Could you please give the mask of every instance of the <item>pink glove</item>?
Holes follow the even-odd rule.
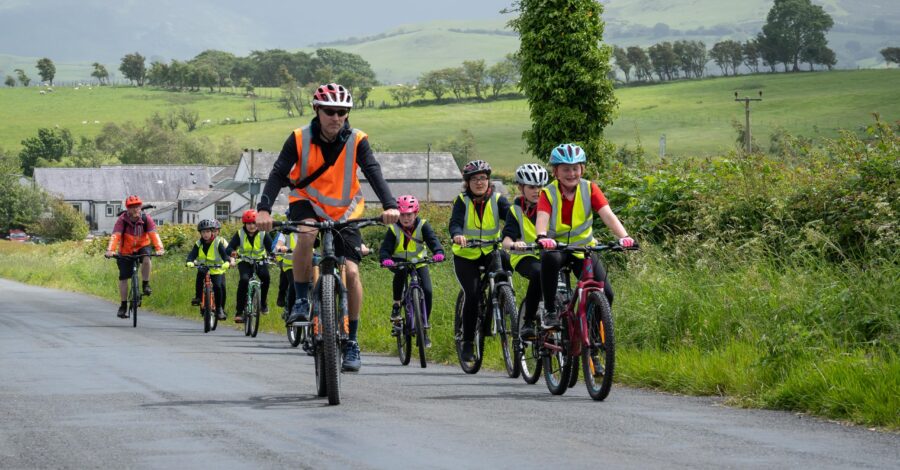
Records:
[[[634,245],[634,240],[630,237],[626,237],[619,239],[618,242],[622,247],[630,247]]]
[[[393,267],[395,264],[395,262],[391,259],[386,259],[381,262],[383,267]]]
[[[440,262],[444,261],[445,258],[443,254],[441,253],[437,253],[439,254],[435,254],[432,258],[434,262]]]
[[[548,250],[552,249],[556,247],[556,242],[554,239],[550,238],[543,238],[536,241],[542,248]]]

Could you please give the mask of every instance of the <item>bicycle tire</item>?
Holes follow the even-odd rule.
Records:
[[[137,315],[138,307],[141,302],[141,295],[139,290],[138,292],[137,272],[135,272],[132,278],[132,292],[131,313],[133,328],[136,328],[137,324]]]
[[[210,311],[211,319],[211,330],[214,331],[216,330],[218,323],[216,300],[212,290],[210,290],[209,297],[211,299],[210,303],[211,313]]]
[[[501,321],[497,328],[507,374],[511,378],[518,378],[520,371],[519,363],[516,359],[515,348],[515,342],[513,338],[518,337],[514,329],[517,324],[516,318],[518,314],[515,304],[515,295],[511,285],[500,285],[497,289],[497,294],[500,311]]]
[[[464,293],[461,289],[457,297],[454,319],[454,326],[457,356],[461,369],[468,374],[475,374],[480,370],[482,363],[482,358],[481,354],[484,344],[484,337],[481,331],[481,325],[476,324],[474,341],[476,348],[475,361],[469,363],[462,361],[462,314],[464,303]]]
[[[516,336],[514,340],[518,342],[516,350],[516,354],[520,372],[523,379],[527,384],[534,384],[540,379],[542,368],[542,360],[539,352],[533,339],[525,340],[518,336],[518,333],[524,324],[525,299],[520,304],[519,312],[516,319],[517,323],[515,331]],[[540,313],[541,306],[539,307],[538,316]]]
[[[311,299],[311,321],[309,325],[305,327],[307,334],[306,336],[311,348],[315,363],[316,387],[318,397],[326,397],[328,392],[328,388],[326,380],[326,374],[324,370],[324,350],[319,342],[320,334],[316,328],[320,323],[318,303],[318,297],[314,295]]]
[[[252,300],[253,293],[255,290],[253,283],[251,282],[248,286],[247,298],[245,302],[245,308],[243,320],[243,328],[245,336],[250,336],[250,318],[252,314],[253,305]]]
[[[426,357],[426,352],[425,341],[426,337],[425,322],[425,308],[424,304],[423,293],[419,287],[412,290],[413,320],[413,325],[415,329],[420,363],[421,368],[427,368]]]
[[[262,305],[261,304],[261,294],[259,289],[255,290],[252,298],[253,308],[253,312],[248,319],[244,321],[249,324],[250,336],[254,338],[257,336],[258,332]]]
[[[564,351],[547,351],[543,358],[543,367],[544,377],[547,387],[551,394],[556,395],[563,395],[567,389],[571,368],[571,364]],[[564,344],[564,330],[558,330],[547,334],[547,342],[558,345]]]
[[[577,356],[573,357],[568,358],[571,363],[569,377],[568,388],[573,388],[577,384],[579,373],[579,368],[580,358]]]
[[[404,302],[404,311],[400,321],[400,328],[397,334],[396,339],[398,355],[401,365],[407,366],[411,359],[411,347],[412,341],[410,333],[411,329],[410,325],[412,321],[410,317],[411,313],[407,311],[407,306]]]
[[[613,320],[610,307],[605,296],[598,292],[592,292],[588,297],[587,309],[590,346],[582,350],[582,365],[585,384],[592,399],[596,401],[602,401],[609,395],[612,386],[615,364],[615,345]]]
[[[203,318],[203,323],[204,333],[208,333],[212,328],[212,322],[211,317],[214,316],[211,311],[211,308],[209,294],[208,292],[204,292],[203,304],[201,307],[201,311]]]
[[[330,405],[339,405],[341,400],[340,387],[341,354],[337,324],[339,303],[337,301],[336,282],[334,274],[321,275],[320,281],[322,286],[321,291],[320,326],[322,333],[322,340],[324,359],[324,372],[327,389],[328,401]]]

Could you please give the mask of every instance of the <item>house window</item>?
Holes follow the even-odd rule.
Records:
[[[117,203],[110,203],[106,205],[106,216],[108,217],[112,217],[116,216],[120,211],[121,213],[121,204]]]
[[[231,212],[230,205],[230,201],[221,201],[216,203],[215,216],[217,220],[226,220]]]
[[[79,203],[71,203],[72,206],[76,211],[81,212],[81,204]]]

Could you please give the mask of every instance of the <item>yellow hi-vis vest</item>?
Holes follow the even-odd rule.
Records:
[[[534,243],[536,239],[536,231],[534,223],[524,213],[520,205],[514,204],[512,208],[511,208],[513,216],[516,220],[519,226],[520,232],[522,236],[522,241],[529,243]],[[510,253],[510,261],[514,270],[518,263],[525,258],[530,257],[537,259],[539,258],[537,254],[529,253]]]
[[[559,181],[555,180],[543,189],[551,204],[551,211],[547,236],[559,242],[580,246],[587,246],[595,244],[592,234],[593,214],[591,203],[591,184],[588,180],[582,179],[576,188],[572,213],[571,225],[564,224],[562,220],[562,201],[563,197],[559,188]]]
[[[427,220],[421,219],[414,229],[411,237],[408,237],[400,224],[396,223],[390,226],[390,230],[394,234],[397,243],[391,257],[401,258],[406,261],[417,263],[425,258],[426,252],[422,232],[422,228]],[[404,243],[407,238],[410,240],[408,244]]]
[[[500,229],[498,204],[499,194],[493,191],[485,206],[481,220],[479,219],[474,202],[464,193],[459,195],[457,199],[462,199],[466,206],[466,211],[463,234],[468,241],[492,241],[500,238]],[[491,253],[494,248],[489,246],[477,248],[466,248],[454,243],[452,249],[454,255],[468,259],[478,259],[484,254]]]
[[[202,240],[198,240],[196,244],[198,251],[198,255],[195,261],[196,264],[211,265],[220,265],[224,262],[220,255],[218,247],[218,240],[213,240],[208,249],[204,251]],[[219,268],[209,268],[209,275],[219,275],[225,273],[226,269],[221,267]]]
[[[292,269],[293,253],[288,254],[279,254],[276,259],[281,262],[281,267],[282,271],[287,271]],[[296,234],[292,233],[283,235],[287,237],[287,241],[286,245],[289,251],[293,252],[296,246]]]
[[[258,260],[265,258],[267,252],[263,246],[263,240],[265,236],[265,232],[258,230],[251,246],[248,235],[245,229],[239,229],[240,245],[237,251],[239,255],[253,259]]]

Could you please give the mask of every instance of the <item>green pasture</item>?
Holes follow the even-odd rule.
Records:
[[[763,101],[752,105],[752,126],[755,142],[767,149],[770,135],[778,128],[814,139],[837,136],[839,128],[852,130],[876,111],[887,121],[900,119],[900,69],[890,69],[723,77],[616,89],[620,105],[614,122],[606,134],[615,144],[634,148],[639,141],[650,155],[657,155],[660,136],[666,134],[666,155],[674,157],[700,157],[721,154],[735,148],[736,134],[730,122],[744,120],[744,104],[735,102],[733,92],[753,96],[763,90]],[[132,121],[139,123],[155,113],[165,114],[185,106],[198,111],[204,124],[194,133],[217,140],[229,136],[242,145],[278,152],[291,129],[303,125],[308,118],[289,118],[277,103],[278,89],[260,89],[257,102],[259,122],[246,122],[251,117],[250,100],[234,93],[177,92],[129,87],[58,88],[41,96],[36,88],[0,88],[0,147],[14,152],[21,148],[20,140],[35,135],[39,127],[69,128],[76,137],[97,135],[104,123]],[[509,174],[521,162],[532,158],[525,155],[521,133],[530,126],[527,102],[523,99],[379,109],[356,109],[351,117],[353,125],[366,131],[379,149],[398,151],[424,151],[428,143],[437,144],[467,129],[475,136],[478,156],[487,159],[501,171]],[[385,87],[373,91],[371,101],[392,103]]]

